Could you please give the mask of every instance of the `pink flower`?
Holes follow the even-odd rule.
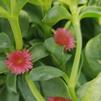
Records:
[[[50,97],[49,96],[48,101],[70,101],[72,100],[61,97]]]
[[[6,61],[5,62],[5,63],[10,71],[15,74],[19,74],[24,73],[30,70],[31,68],[32,70],[32,65],[31,56],[30,52],[28,50],[24,50],[22,51],[18,50],[9,54]]]
[[[75,46],[75,42],[74,38],[70,32],[66,29],[64,28],[59,28],[55,31],[54,36],[54,38],[56,43],[62,46],[64,46],[65,50],[69,50],[74,48]]]

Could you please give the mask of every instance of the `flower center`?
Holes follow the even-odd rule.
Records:
[[[24,62],[24,58],[22,57],[17,57],[14,61],[13,63],[18,66],[22,65]]]
[[[24,60],[21,58],[17,61],[18,64],[22,64]]]

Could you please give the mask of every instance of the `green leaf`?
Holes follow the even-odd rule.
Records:
[[[0,33],[0,52],[2,52],[6,50],[6,49],[11,47],[11,42],[9,36],[5,33],[1,32],[3,33]]]
[[[89,0],[88,4],[91,5],[95,5],[97,0]],[[99,1],[100,0],[98,0],[98,1]]]
[[[67,98],[65,97],[69,98],[67,89],[66,88],[63,82],[60,78],[54,78],[56,79],[52,79],[47,81],[41,81],[41,85],[43,94],[47,99],[49,96],[59,96],[63,97]]]
[[[6,21],[4,18],[1,18],[0,21],[0,28],[1,32],[3,32],[7,34],[9,36],[10,40],[12,46],[10,47],[14,48],[14,44],[15,42],[14,38],[12,34],[13,34],[11,27],[7,19]],[[6,26],[6,27],[5,28],[5,26]]]
[[[64,64],[64,66],[69,59],[70,59],[71,55],[64,52],[64,47],[62,47],[56,44],[53,38],[51,38],[53,37],[49,38],[46,40],[45,40],[44,44],[46,48],[51,54],[54,59],[59,66]]]
[[[101,7],[93,6],[89,6],[87,7],[83,7],[80,12],[80,17],[81,19],[85,18],[94,17],[101,17]]]
[[[30,4],[27,4],[24,8],[26,12],[27,10],[27,12],[29,16],[29,21],[33,23],[38,23],[38,25],[41,21],[42,17],[42,13],[41,9],[37,6],[34,5],[34,6]]]
[[[54,78],[60,77],[64,75],[65,73],[58,69],[54,67],[50,66],[41,66],[34,68],[29,74],[29,78],[34,81],[41,81],[48,80]]]
[[[5,8],[0,7],[0,17],[3,17],[8,18],[9,16],[8,12],[4,9]]]
[[[89,67],[86,68],[85,66],[86,70],[88,70],[93,71],[90,73],[89,71],[89,74],[92,74],[92,76],[96,76],[100,71],[101,73],[101,34],[99,34],[99,35],[91,39],[87,44],[85,50],[85,54],[86,60],[88,63]]]
[[[29,37],[28,31],[29,27],[29,16],[27,12],[23,10],[20,12],[20,25],[21,31],[23,35],[24,39],[25,38]]]
[[[10,5],[11,11],[11,16],[14,15],[18,16],[21,10],[29,0],[12,0],[14,1],[9,0],[10,2],[11,7]]]
[[[11,11],[10,6],[10,0],[0,0],[0,16],[5,18],[9,18],[10,16]]]
[[[4,85],[6,81],[6,76],[1,74],[0,77],[0,86]]]
[[[81,0],[74,0],[74,2],[78,4]]]
[[[0,15],[5,18],[12,19],[10,17],[14,16],[12,17],[16,16],[14,15],[18,16],[21,10],[24,6],[29,0],[16,0],[18,1],[14,0],[0,0]]]
[[[88,0],[79,0],[79,4],[87,4]]]
[[[29,0],[29,3],[37,5],[41,5],[42,1],[43,0]]]
[[[83,84],[87,82],[87,81],[86,77],[83,72],[81,72],[79,78],[77,85],[79,87]]]
[[[65,4],[69,6],[74,6],[79,4],[80,2],[80,0],[56,0],[58,1]]]
[[[30,3],[36,5],[40,6],[42,9],[42,10],[47,11],[48,11],[49,8],[51,8],[52,0],[29,0]]]
[[[5,62],[5,57],[1,55],[0,58],[0,74],[7,72],[7,69],[4,62]]]
[[[44,39],[46,39],[52,36],[52,29],[49,25],[44,23],[39,23],[41,24],[37,27],[39,28],[39,26],[43,34]]]
[[[12,101],[12,99],[15,101],[19,101],[19,94],[17,93],[18,94],[10,92],[5,88],[7,87],[3,86],[4,87],[0,88],[0,101]]]
[[[7,87],[8,91],[15,93],[17,93],[16,86],[16,82],[17,76],[13,74],[9,73],[7,76]]]
[[[10,12],[10,0],[0,0],[0,7],[4,9],[5,9],[5,10]]]
[[[42,0],[44,1],[40,0],[42,1],[42,6],[44,11],[46,12],[51,8],[52,4],[52,1],[54,0]]]
[[[45,16],[43,20],[43,22],[44,22],[52,26],[54,25],[59,21],[63,19],[70,19],[71,16],[67,9],[65,7],[56,5],[57,6],[53,6],[48,12]]]
[[[89,0],[88,5],[101,6],[101,0]]]
[[[16,6],[20,8],[20,11],[25,5],[26,4],[27,4],[29,0],[17,0],[17,5]],[[11,1],[11,3],[12,3],[12,2]]]
[[[69,5],[71,4],[71,0],[56,0],[63,3]]]
[[[80,101],[101,101],[101,72],[96,78],[91,81],[86,83],[82,86],[81,87],[78,91],[78,96],[79,94]]]
[[[25,101],[36,101],[36,100],[30,90],[24,78],[25,77],[19,76],[18,79],[18,87],[22,96],[23,96],[24,100]]]
[[[32,54],[32,61],[35,62],[39,60],[48,56],[48,53],[43,45],[44,44],[38,43],[34,43],[30,50]]]

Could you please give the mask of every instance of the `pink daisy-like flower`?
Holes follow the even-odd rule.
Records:
[[[61,97],[50,97],[49,96],[48,101],[70,101],[72,100]]]
[[[74,48],[75,46],[75,41],[73,36],[72,35],[67,29],[63,28],[59,28],[55,31],[54,36],[54,38],[56,43],[62,46],[64,46],[65,50],[70,50]]]
[[[5,63],[10,71],[15,74],[22,74],[30,70],[31,69],[32,69],[31,53],[27,50],[22,50],[24,51],[17,50],[17,51],[10,53],[7,57],[7,61],[6,59]]]

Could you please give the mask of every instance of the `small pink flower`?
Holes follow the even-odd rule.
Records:
[[[61,97],[50,97],[49,96],[48,101],[70,101],[72,100]]]
[[[55,31],[54,36],[54,38],[56,43],[62,46],[64,46],[65,50],[70,50],[74,48],[75,46],[75,41],[73,36],[72,35],[67,29],[63,28],[59,28]]]
[[[22,51],[18,50],[9,54],[6,61],[5,62],[5,63],[10,71],[15,74],[21,74],[26,72],[30,70],[31,68],[32,70],[32,65],[31,56],[30,52],[28,50],[24,50]]]

